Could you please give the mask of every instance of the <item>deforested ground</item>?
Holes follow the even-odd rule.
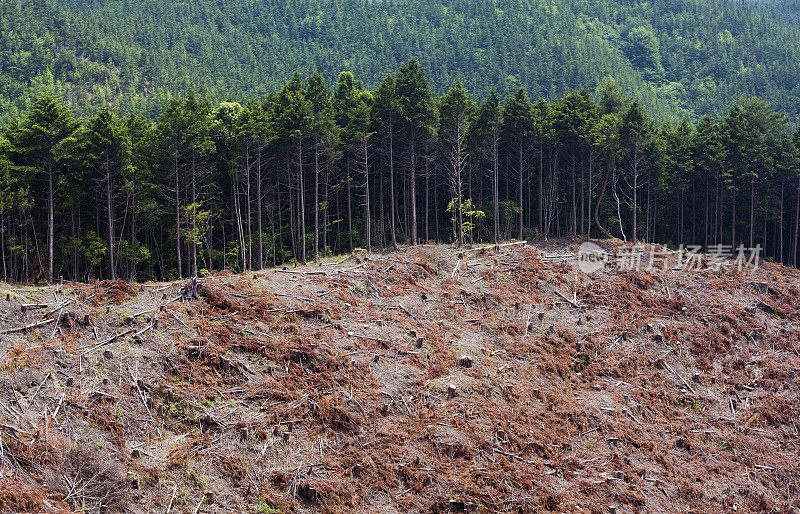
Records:
[[[0,512],[122,511],[127,512],[698,512],[789,512],[800,507],[800,416],[800,271],[765,261],[756,272],[725,265],[718,270],[624,270],[614,266],[589,276],[576,269],[577,242],[559,241],[546,244],[469,249],[425,245],[385,254],[355,254],[323,263],[240,274],[220,273],[196,282],[132,284],[120,281],[40,287],[4,285],[0,302],[0,472]],[[627,249],[620,241],[601,241],[612,252]]]

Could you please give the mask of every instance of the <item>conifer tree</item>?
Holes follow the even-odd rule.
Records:
[[[467,136],[474,112],[476,107],[474,102],[459,82],[438,100],[438,108],[440,115],[437,133],[441,159],[446,172],[451,194],[453,218],[453,233],[455,241],[459,245],[464,244],[463,196],[464,190],[463,182],[467,153]]]
[[[49,280],[53,280],[55,252],[55,198],[62,168],[59,162],[65,157],[62,143],[74,133],[78,126],[70,109],[65,106],[61,100],[51,93],[44,93],[30,105],[16,131],[12,133],[13,141],[22,158],[22,162],[35,168],[45,175],[46,184],[47,240],[47,266],[46,275]]]
[[[420,156],[420,149],[424,147],[425,141],[430,137],[434,126],[436,115],[433,99],[433,95],[424,72],[416,59],[411,59],[399,69],[395,84],[397,98],[408,158],[407,182],[409,187],[409,196],[407,204],[409,223],[409,237],[411,245],[416,245],[418,240],[417,203],[416,194],[417,186],[416,182],[418,161]]]

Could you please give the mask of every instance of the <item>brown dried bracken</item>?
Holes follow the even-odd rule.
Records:
[[[325,265],[295,268],[295,273],[220,274],[197,282],[197,299],[185,295],[186,283],[136,285],[119,281],[76,287],[78,301],[62,308],[61,322],[2,336],[0,388],[0,471],[11,478],[0,482],[0,510],[56,511],[84,505],[94,510],[197,512],[216,509],[265,512],[462,511],[494,512],[587,511],[791,511],[800,496],[800,393],[799,272],[769,262],[751,275],[728,267],[716,272],[620,271],[610,267],[594,276],[583,275],[567,257],[578,250],[572,241],[549,241],[546,247],[515,246],[467,253],[441,246],[425,246]],[[18,326],[29,324],[11,302],[0,302],[0,314]],[[50,291],[30,288],[31,303],[55,304]],[[617,253],[622,242],[605,241],[602,247]],[[96,475],[112,486],[94,489]]]

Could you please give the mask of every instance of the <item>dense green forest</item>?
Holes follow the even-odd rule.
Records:
[[[304,262],[357,248],[387,248],[430,241],[460,243],[506,239],[568,236],[609,237],[690,245],[762,246],[766,257],[797,264],[800,225],[800,131],[792,132],[787,115],[755,97],[735,101],[722,116],[704,116],[696,123],[657,123],[639,101],[626,97],[614,80],[606,80],[596,91],[574,90],[551,102],[519,90],[503,96],[493,89],[479,102],[457,81],[442,95],[435,95],[419,62],[410,60],[371,89],[346,71],[329,88],[321,74],[294,75],[280,88],[244,105],[231,100],[216,102],[192,94],[168,102],[153,121],[138,113],[122,117],[105,107],[78,117],[54,91],[41,93],[0,136],[0,245],[4,279],[20,281],[62,277],[81,280],[103,277],[136,279],[175,278],[225,268],[238,271],[291,262]]]
[[[81,115],[106,105],[119,114],[141,113],[153,119],[171,99],[193,91],[216,102],[231,99],[244,103],[277,89],[297,71],[305,75],[318,71],[332,84],[341,70],[350,70],[371,89],[402,63],[415,56],[427,71],[433,91],[440,95],[457,80],[482,100],[494,86],[502,96],[524,87],[530,95],[554,101],[570,91],[583,87],[594,89],[611,76],[659,121],[675,121],[698,114],[723,114],[731,100],[757,95],[792,115],[800,114],[800,30],[797,1],[685,0],[634,1],[630,0],[196,0],[191,2],[154,0],[0,0],[0,124],[18,115],[43,86],[51,88]]]

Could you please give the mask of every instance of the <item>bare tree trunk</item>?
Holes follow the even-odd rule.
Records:
[[[602,187],[599,193],[597,201],[595,205],[594,212],[595,216],[594,217],[596,225],[601,234],[603,234],[607,238],[611,238],[612,236],[608,230],[603,227],[600,221],[600,216],[599,211],[607,186],[610,173],[610,165],[609,168],[606,172]]]
[[[750,249],[754,247],[754,226],[755,222],[754,218],[755,204],[755,181],[751,179],[750,184],[751,199],[750,212],[750,224],[749,245]],[[766,239],[765,241],[765,247],[766,245]]]
[[[576,158],[574,147],[572,152],[571,179],[571,220],[572,222],[571,233],[574,238],[577,234],[577,218],[578,214],[576,189],[577,187]]]
[[[430,181],[429,164],[430,166],[429,157],[429,151],[426,143],[425,171],[425,235],[424,242],[426,243],[430,240],[429,235],[429,218],[430,202],[429,204],[430,196]]]
[[[2,253],[3,275],[3,282],[8,282],[8,276],[6,256],[5,245],[5,218],[2,211],[0,211],[0,246]],[[73,217],[74,220],[74,214]]]
[[[315,204],[314,209],[314,257],[315,263],[319,264],[320,260],[319,249],[319,141],[317,140],[315,147],[315,187],[314,200]]]
[[[414,246],[418,244],[417,231],[416,193],[416,162],[415,139],[415,135],[412,128],[411,141],[411,158],[409,174],[410,184],[410,197],[409,201],[410,215],[410,233],[411,245]]]
[[[252,209],[251,186],[251,170],[250,153],[251,143],[248,143],[247,154],[247,163],[245,172],[246,184],[246,198],[247,232],[248,236],[247,247],[247,269],[253,269],[253,251],[252,222]]]
[[[197,266],[197,244],[196,239],[198,238],[196,221],[197,217],[197,212],[198,206],[196,190],[196,157],[193,151],[192,156],[191,187],[192,203],[194,206],[192,213],[192,227],[193,239],[190,246],[191,248],[191,276],[196,277],[198,273]]]
[[[180,182],[177,150],[174,158],[175,172],[175,196],[176,230],[176,253],[177,263],[178,279],[183,278],[182,267],[181,247],[180,226]]]
[[[305,236],[306,232],[305,217],[305,208],[303,172],[302,138],[303,136],[298,136],[298,164],[299,182],[298,180],[299,194],[298,202],[299,204],[299,217],[300,215],[299,226],[300,234],[299,241],[301,262],[306,265],[306,251]]]
[[[394,182],[394,170],[393,147],[393,142],[394,134],[392,122],[390,120],[389,127],[389,172],[390,182],[389,186],[390,196],[390,231],[392,247],[396,251],[398,250],[398,246],[396,236],[396,206]]]
[[[632,196],[633,200],[632,219],[632,241],[635,242],[637,241],[637,223],[638,205],[637,201],[638,179],[638,160],[636,155],[634,155],[633,174],[633,192]]]
[[[257,223],[259,252],[258,255],[258,263],[259,269],[264,269],[263,254],[263,231],[262,224],[263,220],[262,215],[262,167],[261,160],[262,148],[259,143],[257,151],[257,180],[256,185],[257,193]]]
[[[365,137],[363,141],[364,159],[365,187],[365,210],[364,214],[365,218],[364,222],[365,226],[365,235],[366,249],[368,253],[371,253],[371,223],[370,200],[369,173],[368,150],[368,139]]]
[[[798,175],[798,183],[796,193],[795,218],[795,223],[794,238],[792,248],[792,265],[797,267],[798,245],[799,236],[800,232],[800,175]]]
[[[137,211],[136,197],[137,185],[135,177],[132,181],[131,192],[131,204],[130,208],[131,216],[131,227],[130,231],[131,245],[135,245],[136,241],[137,231],[136,223],[137,217]],[[130,281],[135,281],[137,270],[137,263],[135,259],[130,260],[130,273],[129,275]]]
[[[784,258],[784,210],[785,188],[785,181],[783,178],[781,181],[780,214],[779,219],[779,254],[780,262],[785,263]]]
[[[545,233],[544,228],[544,201],[543,178],[543,145],[540,145],[539,152],[539,175],[538,179],[539,184],[538,199],[539,229],[541,234]]]
[[[113,203],[113,198],[111,176],[110,159],[107,151],[105,164],[106,176],[107,217],[109,245],[110,269],[111,280],[116,280],[114,245],[114,226]]]
[[[731,189],[731,226],[732,231],[731,234],[731,247],[735,249],[736,243],[736,196],[735,185]]]
[[[493,200],[494,204],[493,215],[493,224],[494,240],[495,246],[499,244],[500,237],[499,230],[499,148],[499,140],[497,128],[494,128],[492,136],[493,180]]]
[[[50,155],[48,158],[48,276],[47,274],[48,281],[52,281],[54,272],[54,205],[53,182],[53,159]]]
[[[519,186],[518,195],[519,208],[518,219],[519,224],[518,231],[518,239],[523,241],[523,222],[524,218],[523,211],[523,187],[524,183],[523,170],[523,142],[522,135],[520,135],[518,154],[518,182]]]

